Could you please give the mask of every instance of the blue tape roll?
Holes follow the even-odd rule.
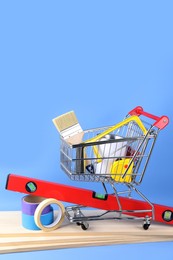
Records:
[[[35,223],[34,218],[34,216],[33,215],[29,215],[22,213],[22,224],[24,228],[31,230],[40,230],[40,227],[39,229]],[[41,215],[41,223],[44,225],[51,225],[49,224],[53,223],[54,219],[53,209],[51,206],[51,211],[48,213]]]

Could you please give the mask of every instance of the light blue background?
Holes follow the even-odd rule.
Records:
[[[141,189],[151,201],[162,204],[173,205],[173,196],[172,185],[173,181],[172,166],[172,152],[173,142],[172,138],[173,68],[173,2],[168,0],[164,1],[127,1],[76,1],[38,1],[1,0],[0,5],[0,118],[1,122],[0,141],[0,210],[20,210],[20,200],[23,195],[4,190],[7,174],[12,173],[93,189],[99,189],[96,184],[76,183],[69,180],[59,167],[59,136],[52,122],[53,118],[70,110],[74,110],[83,129],[114,124],[122,120],[129,110],[139,105],[143,106],[145,110],[157,115],[167,115],[170,119],[170,125],[161,132],[152,155]],[[101,259],[110,258],[127,259],[144,259],[153,257],[157,255],[157,259],[173,259],[173,243],[148,243],[147,244],[110,246],[88,248],[57,250],[41,252],[14,254],[0,256],[4,259],[27,259],[45,256],[69,259],[88,259],[89,257]]]

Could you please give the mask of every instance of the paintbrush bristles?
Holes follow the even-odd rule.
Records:
[[[59,132],[61,132],[66,129],[68,129],[68,128],[77,124],[78,124],[78,121],[74,112],[75,111],[71,111],[69,112],[68,112],[55,118],[52,120],[55,126]]]

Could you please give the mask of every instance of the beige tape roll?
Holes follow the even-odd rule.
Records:
[[[46,199],[41,202],[37,207],[34,214],[34,220],[36,224],[41,230],[46,231],[52,231],[58,228],[62,223],[64,219],[65,215],[65,209],[62,203],[55,199],[49,198],[51,199]],[[59,209],[58,210],[58,214],[53,223],[49,225],[45,225],[45,227],[41,222],[41,215],[44,208],[51,204],[55,204],[57,205]]]

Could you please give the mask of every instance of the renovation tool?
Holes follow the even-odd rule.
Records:
[[[56,200],[56,199],[49,198],[47,199],[46,199],[39,204],[35,212],[34,217],[35,222],[38,228],[42,229],[44,231],[52,231],[58,228],[64,220],[65,214],[65,209],[62,203]],[[54,220],[48,225],[49,224],[45,225],[46,224],[42,221],[43,211],[50,205],[52,204],[58,206],[58,213]]]
[[[38,197],[29,195],[22,198],[22,224],[24,228],[32,230],[40,230],[40,228],[36,225],[34,217],[36,209],[40,204],[41,202],[45,200],[45,198],[37,196]],[[53,221],[53,208],[49,205],[43,209],[45,210],[41,212],[40,219],[44,226],[45,225],[50,225]]]
[[[68,143],[73,144],[81,143],[82,142],[83,134],[84,134],[82,129],[80,125],[74,112],[75,111],[71,111],[57,117],[52,120],[56,128],[60,134],[62,138],[68,142]]]
[[[71,145],[81,143],[83,139],[84,133],[82,129],[74,112],[75,111],[71,111],[57,117],[52,120],[56,128],[60,134],[62,139],[65,140],[67,144]],[[82,148],[80,147],[78,148],[76,148],[76,173],[82,173],[84,172],[85,164],[84,166],[85,161],[83,160],[84,156],[84,152]]]
[[[44,200],[46,199],[42,197],[35,197],[31,195],[27,195],[22,198],[22,213],[30,215],[34,215],[36,209],[40,203]],[[45,214],[51,211],[51,207],[49,206],[47,206],[42,213],[43,214]]]
[[[29,194],[33,196],[43,196],[46,198],[53,198],[62,201],[77,204],[74,206],[67,206],[65,209],[65,213],[70,222],[73,222],[81,225],[82,229],[86,229],[89,227],[88,222],[93,220],[116,219],[121,219],[121,218],[130,220],[135,219],[144,219],[143,225],[144,229],[148,228],[150,224],[150,218],[154,221],[170,225],[173,225],[173,207],[151,203],[148,201],[144,201],[135,199],[128,197],[119,196],[119,201],[121,204],[121,211],[119,208],[119,204],[116,198],[115,194],[102,194],[91,190],[70,186],[27,177],[17,175],[13,174],[9,174],[7,179],[6,188],[7,190]],[[81,210],[82,207],[79,205],[83,205],[83,208],[90,207],[104,210],[106,211],[99,214],[95,216],[92,215],[92,210],[89,217],[85,217]],[[128,217],[118,215],[114,215],[112,218],[106,217],[112,212],[119,213],[124,212],[122,213]],[[29,191],[28,186],[31,182],[35,188]],[[73,212],[74,216],[69,215]],[[153,216],[152,211],[154,211],[154,219]],[[63,215],[63,209],[62,212]]]
[[[132,175],[134,166],[134,162],[131,163],[131,159],[127,158],[126,159],[122,159],[113,162],[110,170],[110,174],[111,174],[113,179],[117,182],[123,182],[128,183],[132,182]],[[126,169],[127,171],[127,173],[125,177],[124,178],[122,177],[125,172],[126,174]],[[130,168],[129,166],[130,164]],[[128,167],[128,171],[127,169]]]

